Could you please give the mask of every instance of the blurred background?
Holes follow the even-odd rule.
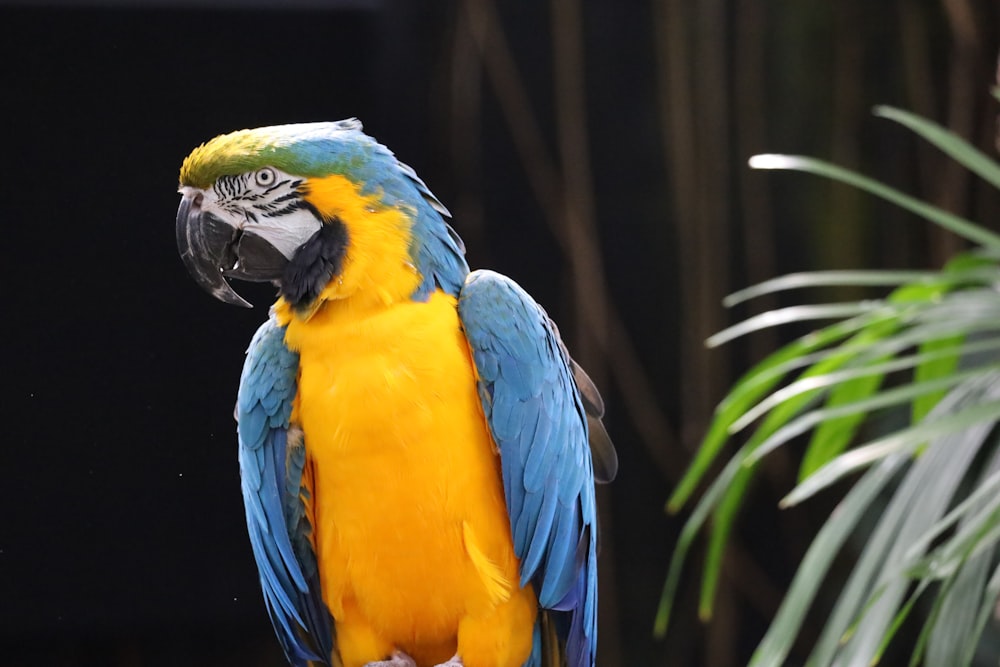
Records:
[[[993,153],[997,111],[990,97],[1000,36],[1000,6],[986,0],[599,0],[410,2],[399,0],[0,2],[0,201],[0,265],[4,288],[3,439],[0,454],[0,665],[283,665],[261,598],[245,529],[238,483],[232,410],[244,349],[273,296],[268,287],[242,288],[259,306],[252,311],[226,308],[201,292],[185,273],[174,245],[177,169],[191,148],[219,133],[267,124],[360,117],[368,131],[413,166],[451,211],[473,267],[491,267],[520,281],[560,324],[564,338],[603,390],[622,466],[616,483],[601,489],[601,666],[743,665],[763,631],[816,525],[832,508],[821,501],[780,513],[775,503],[794,484],[795,466],[779,456],[769,459],[737,527],[715,616],[707,625],[697,619],[698,552],[694,555],[667,638],[653,641],[652,623],[671,549],[683,518],[666,516],[663,503],[689,461],[716,403],[736,376],[779,341],[768,332],[713,351],[703,347],[705,337],[747,315],[781,304],[779,297],[726,312],[720,299],[741,286],[791,271],[840,268],[937,268],[957,242],[920,220],[859,193],[805,175],[751,172],[745,160],[758,151],[800,153],[833,159],[997,229],[999,195],[901,129],[869,114],[873,104],[893,104],[932,118]]]

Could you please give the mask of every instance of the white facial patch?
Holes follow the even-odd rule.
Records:
[[[242,229],[251,231],[265,239],[288,259],[291,259],[297,249],[311,237],[323,224],[308,208],[304,207],[276,218],[261,218],[257,223],[246,223]]]
[[[237,229],[250,232],[264,239],[290,260],[297,249],[322,227],[322,222],[305,202],[298,189],[305,180],[272,167],[265,167],[254,172],[222,176],[209,189],[203,190],[183,185],[179,191],[186,196],[202,195],[198,203],[203,210],[225,220]]]

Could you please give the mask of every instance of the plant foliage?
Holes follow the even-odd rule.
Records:
[[[840,285],[892,288],[885,298],[789,307],[754,316],[713,336],[707,343],[715,346],[765,328],[791,322],[818,321],[818,328],[767,356],[740,379],[721,402],[692,465],[667,504],[675,512],[689,501],[733,435],[743,434],[742,443],[697,502],[683,530],[671,562],[656,622],[656,633],[664,633],[682,567],[694,539],[707,526],[709,540],[700,601],[701,617],[710,617],[726,543],[747,488],[761,459],[796,438],[807,437],[798,484],[781,502],[785,507],[799,503],[852,474],[858,476],[813,540],[770,627],[750,661],[752,666],[780,666],[785,662],[834,559],[864,518],[876,520],[808,658],[808,666],[875,664],[918,600],[927,601],[929,610],[911,660],[932,667],[957,667],[971,664],[980,636],[1000,595],[1000,575],[995,552],[1000,533],[1000,444],[995,427],[1000,408],[1000,235],[859,174],[813,158],[760,154],[749,161],[752,167],[806,171],[853,185],[894,203],[972,242],[973,249],[953,258],[939,271],[842,271],[795,274],[762,283],[728,297],[726,306],[781,290]],[[1000,165],[963,140],[929,121],[899,109],[878,106],[874,113],[906,126],[995,187],[1000,188]],[[904,416],[895,429],[872,438],[863,427],[874,414],[891,410]]]

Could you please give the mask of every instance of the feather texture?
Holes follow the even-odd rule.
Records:
[[[237,403],[240,472],[248,530],[267,608],[282,647],[290,663],[298,667],[307,667],[309,660],[329,664],[333,644],[330,615],[321,598],[316,560],[310,543],[306,504],[310,499],[302,481],[305,457],[300,431],[292,427],[291,417],[298,367],[298,356],[286,348],[283,341],[284,330],[272,318],[258,329],[249,347],[241,380]]]
[[[588,420],[569,359],[554,327],[542,308],[511,279],[489,271],[471,272],[460,295],[458,309],[477,369],[481,402],[500,455],[515,552],[520,560],[522,584],[533,583],[541,608],[553,610],[555,627],[562,627],[568,667],[592,666],[596,647],[596,510],[594,496],[594,476],[588,444]],[[537,645],[530,664],[541,665],[543,650]],[[547,633],[536,627],[536,643]],[[542,613],[537,622],[547,623],[548,614]]]

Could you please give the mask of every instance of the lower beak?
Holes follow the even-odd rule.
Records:
[[[240,230],[227,222],[211,214],[201,211],[201,195],[184,195],[178,209],[176,221],[176,238],[181,258],[192,277],[199,285],[213,296],[223,302],[244,307],[253,306],[236,293],[225,279],[222,272],[237,265],[237,258],[234,247],[240,237]]]

